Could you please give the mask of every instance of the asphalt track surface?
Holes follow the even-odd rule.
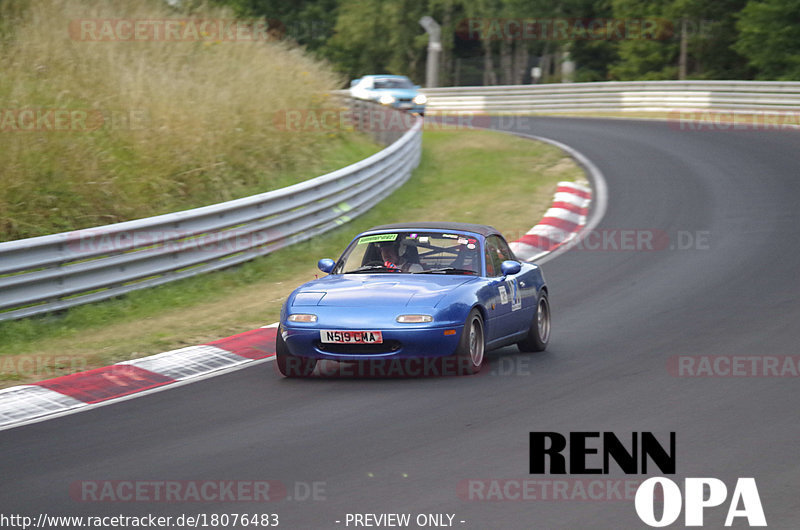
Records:
[[[543,265],[551,291],[554,325],[551,347],[543,354],[519,354],[511,347],[492,354],[487,375],[457,378],[286,380],[277,375],[272,362],[163,392],[0,433],[0,513],[64,515],[278,513],[282,528],[345,528],[346,513],[450,513],[459,528],[643,528],[631,501],[477,501],[459,497],[459,482],[470,479],[543,479],[528,474],[528,431],[613,431],[623,437],[634,431],[654,431],[661,441],[673,430],[677,438],[677,473],[674,477],[718,477],[732,490],[737,477],[755,477],[770,528],[797,528],[800,519],[799,378],[675,377],[666,368],[671,355],[797,355],[800,341],[800,180],[798,176],[799,131],[681,131],[660,122],[538,118],[517,121],[517,130],[558,140],[581,151],[601,169],[608,183],[609,207],[597,230],[661,230],[678,244],[678,234],[701,234],[701,248],[653,250],[572,250]],[[75,480],[277,480],[287,485],[291,497],[296,484],[325,483],[317,500],[283,500],[267,503],[217,503],[77,502],[68,493]],[[728,504],[706,511],[706,527],[722,527]],[[614,467],[607,479],[629,478]]]

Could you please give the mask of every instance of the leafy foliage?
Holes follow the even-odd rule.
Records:
[[[427,36],[417,21],[428,14],[441,24],[443,36],[440,79],[442,85],[531,82],[530,68],[538,66],[544,69],[542,83],[569,80],[564,61],[574,61],[576,68],[572,80],[585,81],[649,79],[675,79],[684,74],[687,79],[800,79],[800,27],[794,22],[800,19],[800,0],[341,0],[214,0],[232,6],[238,13],[281,21],[291,39],[332,62],[335,69],[351,78],[383,72],[409,75],[416,83],[424,82]],[[535,20],[577,22],[600,21],[633,26],[648,20],[658,22],[658,32],[651,37],[598,38],[594,36],[560,39],[549,36],[521,38],[502,25],[509,21],[523,22]],[[471,27],[493,28],[495,32],[467,31]]]
[[[800,80],[800,27],[797,23],[800,18],[800,0],[768,0],[756,1],[750,0],[739,14],[736,27],[740,33],[734,49],[746,57],[750,65],[755,68],[757,78],[764,79]]]

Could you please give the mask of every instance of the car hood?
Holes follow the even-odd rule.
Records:
[[[418,95],[418,89],[386,88],[388,89],[372,89],[372,92],[376,95],[389,94],[397,98],[407,98],[411,99]]]
[[[451,290],[468,282],[477,280],[474,276],[426,274],[421,275],[382,273],[383,274],[364,274],[332,275],[308,283],[297,290],[292,305],[355,307],[370,306],[374,307],[389,306],[399,307],[410,306],[434,307]]]

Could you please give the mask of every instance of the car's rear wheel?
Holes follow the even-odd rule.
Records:
[[[551,322],[551,314],[547,292],[543,290],[537,299],[537,306],[526,337],[521,341],[516,344],[521,352],[537,352],[545,350],[550,340]]]
[[[485,354],[485,339],[483,319],[479,310],[473,309],[469,314],[467,319],[455,354],[454,355],[457,365],[457,373],[460,375],[472,375],[478,373],[481,369],[483,365]]]
[[[283,376],[292,378],[297,377],[307,377],[311,375],[316,365],[316,359],[300,357],[291,354],[283,338],[280,326],[277,331],[276,342],[276,362],[278,369]]]

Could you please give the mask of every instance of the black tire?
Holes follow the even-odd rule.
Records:
[[[310,376],[316,366],[317,360],[315,359],[301,357],[291,354],[282,336],[282,331],[280,326],[277,331],[276,340],[276,362],[278,369],[283,376],[291,378]]]
[[[544,351],[549,343],[551,327],[551,315],[548,297],[546,291],[542,290],[537,299],[536,309],[531,323],[526,338],[516,344],[521,352],[537,352]]]
[[[473,375],[478,373],[483,366],[485,355],[485,329],[483,320],[479,309],[472,309],[467,318],[461,336],[458,346],[454,355],[458,375]]]

